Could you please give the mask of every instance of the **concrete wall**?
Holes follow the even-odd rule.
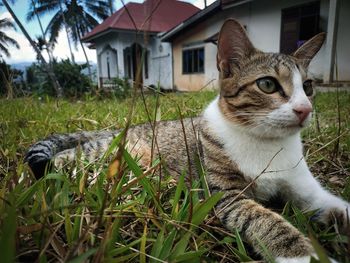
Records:
[[[165,89],[172,89],[172,62],[171,45],[168,43],[161,43],[157,36],[150,36],[146,45],[143,36],[137,36],[133,33],[123,32],[114,32],[96,39],[96,47],[98,70],[98,77],[108,78],[107,63],[107,57],[109,57],[110,65],[110,77],[118,77],[122,78],[126,76],[124,61],[124,49],[131,46],[133,43],[137,43],[148,50],[149,54],[148,71],[148,78],[145,78],[144,66],[143,69],[143,81],[144,85],[148,86],[152,85],[157,86],[158,84]],[[112,51],[116,52],[114,55]]]
[[[337,34],[336,57],[336,62],[338,69],[338,76],[336,76],[336,72],[334,72],[334,80],[345,81],[350,81],[350,0],[339,0],[339,13],[338,30]]]
[[[159,37],[155,35],[152,39],[150,47],[149,70],[149,85],[153,85],[157,87],[158,83],[162,88],[167,89],[172,89],[172,85],[173,81],[172,76],[172,53],[171,44],[167,43],[161,42]]]
[[[206,80],[210,78],[212,71],[206,69],[212,61],[211,55],[216,53],[209,49],[207,44],[196,44],[196,42],[202,40],[206,38],[205,30],[201,30],[201,26],[197,26],[190,31],[186,32],[180,37],[173,42],[173,55],[174,89],[182,91],[186,91],[190,90],[193,91],[202,89],[206,85]],[[182,53],[185,44],[187,48],[197,48],[204,47],[204,73],[184,74],[182,72]],[[216,72],[214,78],[216,80]]]
[[[313,1],[314,0],[259,0],[250,2],[236,7],[232,7],[221,11],[185,32],[175,39],[173,43],[174,65],[174,84],[178,90],[198,90],[211,80],[214,80],[209,87],[217,86],[217,81],[218,75],[216,65],[216,46],[210,43],[202,44],[205,48],[205,74],[185,75],[182,74],[182,50],[184,46],[206,39],[219,31],[222,24],[228,18],[235,18],[246,27],[248,35],[255,47],[266,52],[280,52],[281,10],[287,8]],[[350,0],[340,0],[341,4],[339,20],[339,29],[337,42],[337,46],[339,74],[339,80],[350,80]],[[321,79],[324,73],[324,57],[325,47],[323,46],[310,65],[309,74],[313,77]],[[322,32],[327,30],[329,0],[320,0],[320,25]]]

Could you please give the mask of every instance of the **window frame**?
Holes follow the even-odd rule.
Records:
[[[185,75],[201,74],[205,74],[205,48],[204,46],[200,46],[198,47],[184,48],[182,51],[182,74]],[[185,62],[185,54],[190,54],[192,61],[187,63],[191,65],[185,65],[186,61],[190,61],[189,60],[188,58]],[[202,51],[203,57],[203,62],[201,67],[200,58],[200,51]],[[195,59],[195,54],[197,54],[197,59]],[[197,70],[194,68],[197,67]],[[192,67],[191,68],[191,69],[188,68]]]
[[[298,45],[298,41],[306,41],[318,33],[322,31],[320,23],[320,12],[321,8],[320,0],[316,0],[302,4],[289,7],[281,9],[280,36],[280,45],[279,49],[281,53],[289,54],[295,51],[303,42]],[[310,18],[314,20],[313,34],[305,39],[301,39],[302,25],[302,19]],[[285,31],[285,25],[292,22],[296,23],[296,30]],[[290,42],[289,38],[287,33],[296,35],[296,42]],[[307,11],[308,8],[313,11]],[[309,26],[308,29],[312,29]]]

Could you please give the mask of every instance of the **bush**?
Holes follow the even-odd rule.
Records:
[[[14,69],[4,61],[0,61],[0,95],[2,96],[6,96],[9,98],[11,98],[15,96],[22,90],[24,85],[23,78],[23,72],[17,69]]]
[[[89,77],[83,73],[83,70],[87,68],[87,64],[80,64],[72,63],[68,58],[59,62],[53,61],[52,65],[54,73],[63,90],[65,97],[77,97],[82,95],[87,92],[91,91],[93,86],[91,81]],[[44,95],[57,96],[51,80],[46,72],[44,68],[41,64],[34,63],[26,69],[26,73],[27,81],[29,87],[31,91],[40,96]]]
[[[64,95],[70,97],[76,97],[81,95],[92,90],[92,83],[89,77],[83,74],[82,71],[87,68],[87,64],[77,64],[73,63],[68,59],[57,62],[53,62],[53,70],[55,74],[58,81],[62,87],[64,91]],[[46,81],[44,86],[45,90],[50,90],[50,94],[54,95],[55,93],[54,88],[53,90],[52,83],[47,75]]]
[[[127,78],[112,78],[109,80],[105,80],[103,84],[103,87],[98,92],[99,96],[102,98],[108,97],[111,98],[118,98],[123,99],[129,97],[131,94],[131,88],[132,88]]]

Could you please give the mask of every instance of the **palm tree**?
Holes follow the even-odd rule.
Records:
[[[97,1],[89,0],[35,0],[37,4],[35,11],[32,6],[27,15],[28,21],[32,20],[37,13],[40,16],[53,12],[57,12],[53,16],[46,29],[46,33],[47,33],[51,42],[55,42],[61,29],[66,26],[69,37],[77,46],[78,42],[82,47],[89,70],[89,74],[91,75],[89,61],[83,44],[81,40],[83,36],[94,28],[99,22],[99,20],[105,19],[110,13],[110,7],[107,0],[101,0]]]
[[[36,12],[36,4],[34,0],[31,0],[32,6],[33,9],[36,15],[39,25],[41,32],[41,36],[38,36],[37,39],[37,43],[39,47],[40,51],[44,51],[42,50],[45,49],[48,55],[50,67],[52,62],[53,57],[52,52],[52,48],[54,43],[48,43],[46,40],[45,32],[42,25],[40,18]]]
[[[50,78],[55,89],[58,97],[60,97],[64,94],[62,88],[58,82],[53,72],[42,55],[36,44],[32,39],[12,9],[9,4],[7,0],[2,0],[3,5],[4,5],[24,35],[30,43],[33,48],[37,54],[45,69],[49,77]]]
[[[114,13],[115,9],[114,0],[107,0],[107,2],[109,10],[109,15],[112,15]]]
[[[2,53],[6,55],[8,57],[10,57],[10,52],[9,54],[8,46],[13,46],[17,48],[18,49],[20,48],[18,42],[12,38],[6,35],[6,33],[2,31],[6,29],[14,29],[15,31],[15,27],[14,25],[9,19],[5,18],[4,19],[0,19],[0,54]]]

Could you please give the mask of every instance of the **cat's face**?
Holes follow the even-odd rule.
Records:
[[[297,60],[290,56],[279,54],[269,54],[258,52],[241,64],[241,70],[237,71],[234,76],[223,79],[221,83],[221,88],[220,107],[225,116],[230,120],[243,127],[249,132],[262,137],[280,137],[297,132],[308,124],[311,118],[312,107],[311,100],[313,93],[312,81],[307,78],[305,70],[302,65],[298,64]]]
[[[226,118],[249,133],[260,137],[271,138],[284,137],[296,133],[310,122],[312,111],[311,99],[314,93],[312,85],[312,80],[307,78],[307,67],[311,59],[317,52],[323,42],[324,36],[317,40],[319,47],[315,49],[315,43],[305,43],[312,46],[312,57],[301,48],[292,56],[282,54],[264,53],[255,49],[251,44],[240,25],[235,20],[228,20],[224,25],[220,33],[218,48],[218,68],[221,73],[221,86],[219,104],[221,110]]]

